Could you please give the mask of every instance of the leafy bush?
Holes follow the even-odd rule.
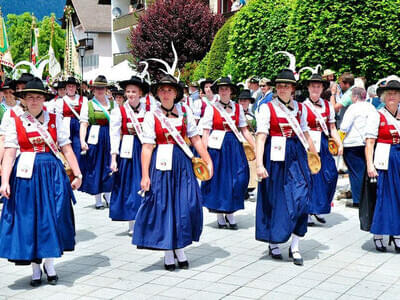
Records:
[[[158,0],[146,10],[146,12],[140,17],[138,25],[131,30],[130,41],[133,56],[138,60],[142,60],[153,57],[160,58],[171,64],[173,60],[173,54],[171,48],[171,41],[173,41],[179,57],[179,62],[178,67],[181,68],[188,62],[201,60],[210,48],[214,36],[223,23],[222,16],[213,14],[204,1],[192,0]],[[150,71],[154,71],[158,68],[163,66],[151,62],[150,67]]]
[[[195,62],[190,62],[186,63],[182,69],[180,71],[181,73],[180,80],[186,83],[190,83],[192,80],[194,72],[197,67],[199,63],[198,61],[193,61]]]
[[[209,51],[206,55],[200,62],[196,67],[196,68],[193,73],[192,77],[190,81],[197,81],[203,78],[206,78],[206,72],[207,66],[209,59]]]
[[[214,79],[218,78],[222,75],[222,71],[226,61],[226,57],[229,50],[229,46],[228,41],[230,34],[231,30],[231,26],[234,22],[235,17],[232,17],[226,21],[226,22],[216,34],[209,53],[208,63],[207,65],[205,77]]]
[[[386,1],[375,0],[365,1],[345,0],[341,1],[327,0],[298,0],[294,8],[296,12],[289,27],[290,33],[289,48],[294,50],[301,66],[308,65],[313,66],[319,63],[325,68],[330,68],[340,72],[350,71],[359,76],[363,75],[372,82],[390,74],[398,74],[400,70],[400,0]]]

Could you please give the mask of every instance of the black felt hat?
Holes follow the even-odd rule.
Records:
[[[65,82],[64,80],[65,87],[68,84],[73,84],[77,86],[77,88],[80,87],[80,82],[74,77],[70,76],[70,78],[69,76]]]
[[[14,94],[18,97],[24,98],[25,97],[27,93],[34,93],[44,95],[47,101],[53,98],[54,98],[54,94],[50,93],[44,86],[43,82],[40,78],[34,77],[33,79],[27,82],[25,88],[21,91]]]
[[[204,94],[205,92],[205,90],[204,89],[206,84],[209,83],[213,84],[214,82],[215,81],[209,78],[205,79],[200,82],[200,88]]]
[[[19,79],[15,80],[15,84],[24,83],[25,83],[25,84],[31,80],[33,80],[35,78],[32,74],[28,73],[23,73]]]
[[[245,89],[243,90],[242,90],[237,98],[238,100],[245,99],[251,100],[249,101],[252,103],[256,102],[255,101],[255,99],[253,98],[249,89]]]
[[[96,88],[107,88],[109,85],[105,76],[103,75],[98,75],[94,81],[92,82],[91,86]]]
[[[5,90],[10,89],[15,91],[15,81],[9,78],[6,78],[4,82],[2,84],[0,88],[0,90]]]
[[[220,86],[230,86],[232,90],[232,94],[238,94],[239,90],[238,86],[232,82],[230,78],[228,77],[222,77],[215,82],[212,87],[213,92],[216,94],[218,93],[218,90]]]
[[[380,96],[381,96],[384,91],[391,90],[400,90],[400,82],[396,80],[392,80],[388,82],[387,83],[386,85],[382,87],[378,87],[377,91],[377,95]]]
[[[149,84],[143,79],[137,76],[133,76],[128,80],[121,81],[120,80],[119,85],[122,89],[126,89],[126,86],[130,85],[134,85],[139,87],[142,90],[143,94],[147,94],[149,91]]]
[[[272,82],[272,85],[276,85],[278,83],[289,83],[295,85],[296,85],[297,82],[294,75],[293,71],[289,69],[284,69],[282,70],[281,70]]]
[[[324,88],[324,89],[328,88],[330,84],[329,81],[323,79],[321,75],[317,74],[312,74],[310,78],[304,81],[306,87],[307,85],[307,88],[309,84],[313,82],[320,83],[322,83]]]
[[[151,85],[151,91],[154,96],[158,101],[159,99],[157,95],[157,91],[160,86],[168,85],[173,87],[175,88],[177,92],[177,96],[175,100],[175,103],[177,103],[183,98],[184,92],[183,88],[175,78],[171,75],[164,75],[160,80],[155,83]]]

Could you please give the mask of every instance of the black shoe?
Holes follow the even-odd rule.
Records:
[[[105,194],[102,194],[102,198],[104,199],[105,203],[105,207],[108,208],[109,208],[109,204],[105,196]]]
[[[295,258],[293,257],[293,253],[297,253],[301,254],[300,253],[299,251],[292,252],[291,248],[289,246],[289,258],[292,258],[293,259],[293,263],[296,265],[302,266],[303,264],[303,258]]]
[[[47,277],[47,280],[50,285],[56,285],[58,281],[58,279],[59,279],[57,274],[53,276],[49,276],[46,269],[45,264],[43,264],[43,268],[45,273]]]
[[[103,204],[100,206],[95,205],[97,206],[95,206],[96,210],[104,210],[105,208]]]
[[[217,220],[218,228],[221,229],[227,229],[228,227],[228,225],[226,224],[220,224]]]
[[[175,249],[174,251],[174,258],[177,260],[179,268],[182,269],[189,269],[189,264],[187,260],[183,261],[179,261],[175,252]]]
[[[392,242],[394,243],[395,251],[396,253],[400,253],[400,246],[399,248],[396,244],[396,238],[393,238],[395,237],[391,235],[389,238],[389,242],[388,244],[390,247]]]
[[[325,218],[319,216],[315,214],[313,214],[313,215],[319,223],[325,224],[326,222]]]
[[[282,254],[275,254],[274,255],[273,250],[278,249],[280,248],[278,247],[272,248],[269,246],[268,245],[269,251],[269,256],[273,257],[272,258],[272,259],[281,260],[283,259]]]
[[[31,279],[30,284],[30,286],[35,287],[39,287],[42,283],[42,278],[41,280],[42,274],[42,270],[40,274],[40,279]]]
[[[383,239],[381,238],[376,238],[372,239],[374,240],[375,247],[378,252],[387,252],[387,250],[385,246],[383,246]],[[381,241],[380,242],[381,245],[378,245],[377,241]],[[390,242],[389,240],[389,244],[390,246]]]
[[[170,265],[165,264],[165,259],[164,262],[164,266],[165,270],[170,271],[174,271],[176,268],[175,262],[174,264],[168,264]]]
[[[238,229],[238,227],[237,223],[231,224],[228,219],[226,215],[225,218],[226,221],[229,225],[229,229],[236,230]]]

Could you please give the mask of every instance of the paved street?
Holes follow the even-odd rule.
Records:
[[[45,284],[33,290],[29,285],[31,267],[16,267],[5,260],[0,260],[0,299],[181,299],[333,299],[398,299],[400,292],[400,255],[396,255],[392,246],[387,253],[376,253],[370,234],[359,231],[358,210],[344,207],[344,201],[335,201],[331,215],[327,216],[328,225],[312,227],[300,244],[305,262],[303,267],[294,266],[288,259],[288,243],[283,249],[284,260],[282,262],[272,261],[267,252],[267,244],[254,240],[255,203],[246,201],[246,209],[238,214],[237,219],[240,230],[234,231],[217,229],[214,216],[204,211],[205,220],[201,242],[192,245],[186,251],[190,264],[190,269],[168,272],[163,269],[163,252],[138,250],[131,244],[131,240],[127,233],[127,224],[109,221],[108,210],[98,211],[93,209],[94,199],[82,194],[78,194],[78,203],[75,207],[77,234],[77,246],[74,252],[65,254],[61,259],[56,260],[56,268],[61,279],[56,287]]]

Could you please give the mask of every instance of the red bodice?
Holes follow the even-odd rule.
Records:
[[[381,143],[392,144],[399,144],[400,142],[400,137],[398,132],[394,126],[395,125],[389,125],[387,121],[385,116],[380,112],[379,111],[380,119],[377,142]]]
[[[121,124],[121,134],[124,135],[135,135],[136,133],[134,126],[127,114],[125,107],[123,105],[119,107],[121,114],[122,119]],[[144,118],[137,118],[138,122],[141,123],[143,122]]]
[[[31,132],[27,132],[20,117],[17,116],[13,110],[11,110],[10,115],[14,118],[15,122],[18,140],[19,147],[21,152],[51,152],[50,148],[46,145],[43,139],[37,131]],[[47,130],[50,134],[53,140],[53,141],[57,141],[56,116],[56,114],[49,113],[50,119],[48,123],[48,128]]]
[[[69,107],[66,103],[64,99],[63,102],[63,116],[66,117],[76,117]],[[73,106],[73,107],[78,114],[80,114],[81,109],[83,101],[83,96],[80,96],[79,101],[77,106]]]
[[[156,143],[157,144],[176,144],[175,140],[173,138],[169,133],[167,129],[162,127],[160,120],[158,120],[158,118],[154,116],[155,123]],[[186,116],[182,116],[182,124],[181,126],[177,126],[176,128],[183,138],[185,139],[187,133]],[[186,111],[186,110],[184,106],[182,106],[182,111],[185,115]]]
[[[213,108],[214,111],[213,116],[213,130],[218,130],[231,131],[231,130],[224,117],[222,117],[218,110],[214,107]],[[240,108],[239,103],[235,103],[235,114],[231,117],[237,128],[239,124]]]
[[[310,130],[314,131],[318,131],[322,132],[323,130],[317,118],[312,112],[310,108],[306,105],[305,106],[307,109],[307,120]],[[329,124],[330,108],[329,103],[327,100],[323,100],[325,104],[325,111],[321,113],[321,115],[323,118],[328,128],[329,128]]]
[[[272,136],[283,136],[289,138],[293,137],[296,135],[295,134],[287,119],[283,117],[278,117],[276,113],[275,109],[272,103],[271,102],[267,103],[267,104],[270,110],[270,130],[269,135]],[[302,104],[298,102],[298,111],[296,117],[296,118],[300,124],[300,120],[302,112]]]

